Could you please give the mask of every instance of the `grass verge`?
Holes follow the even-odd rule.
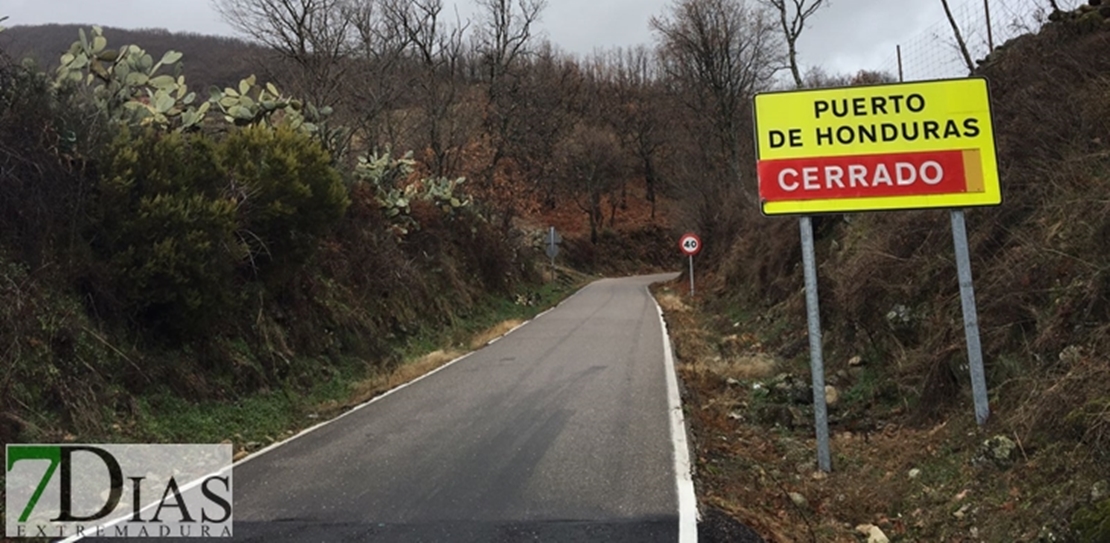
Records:
[[[393,346],[400,362],[383,367],[356,359],[346,359],[329,378],[317,379],[308,387],[289,386],[279,390],[267,390],[231,401],[194,402],[167,394],[137,398],[138,412],[134,419],[112,426],[113,433],[104,438],[116,442],[136,441],[158,443],[188,442],[195,443],[230,443],[234,445],[237,459],[289,437],[306,428],[334,417],[389,390],[434,370],[468,352],[474,350],[556,304],[588,281],[587,277],[567,273],[558,280],[525,288],[508,297],[491,297],[468,314],[456,319],[450,326],[424,329]]]

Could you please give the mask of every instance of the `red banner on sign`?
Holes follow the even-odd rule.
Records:
[[[759,161],[760,196],[765,201],[823,200],[857,198],[913,196],[983,192],[983,184],[978,151],[965,151],[958,150],[933,152],[773,160]]]

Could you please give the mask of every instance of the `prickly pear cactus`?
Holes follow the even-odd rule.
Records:
[[[93,26],[91,36],[83,29],[79,30],[79,38],[61,58],[56,78],[57,84],[82,84],[90,90],[92,99],[110,119],[127,124],[148,125],[185,130],[197,127],[204,119],[210,106],[207,102],[197,103],[195,93],[189,91],[178,63],[183,55],[176,51],[167,51],[158,62],[138,45],[127,45],[118,50],[108,49],[108,41],[100,27]],[[161,74],[162,69],[172,67],[174,74]]]
[[[456,179],[438,178],[431,178],[423,180],[425,187],[425,198],[431,201],[447,215],[454,215],[458,210],[470,206],[473,200],[468,196],[462,194],[456,190],[467,180],[461,177]]]
[[[303,112],[303,104],[299,101],[283,96],[272,83],[259,84],[256,77],[253,75],[239,82],[236,88],[229,87],[212,93],[210,100],[223,115],[225,120],[229,123],[241,126],[261,125],[265,126],[286,125],[297,130],[313,133],[318,129],[314,124],[307,121]]]
[[[388,149],[384,153],[359,156],[354,173],[354,181],[367,183],[374,188],[377,200],[386,216],[393,222],[395,232],[402,236],[413,230],[418,230],[422,227],[412,215],[411,203],[417,200],[430,201],[444,214],[450,216],[472,204],[472,199],[458,191],[459,187],[465,182],[465,178],[450,179],[444,178],[427,178],[416,181],[410,180],[416,164],[410,152],[399,158],[394,158]]]

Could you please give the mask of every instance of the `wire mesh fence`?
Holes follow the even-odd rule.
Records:
[[[1051,10],[1048,0],[949,0],[952,14],[964,38],[973,62],[986,57],[992,44],[996,47],[1015,37],[1037,30],[1046,20]],[[911,81],[963,77],[969,72],[958,47],[949,21],[942,17],[918,34],[908,38],[889,54],[878,70],[898,77],[900,73],[905,81]],[[1086,0],[1056,0],[1061,10],[1075,9]]]

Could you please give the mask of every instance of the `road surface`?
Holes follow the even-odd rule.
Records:
[[[675,542],[679,537],[679,512],[663,338],[658,311],[645,286],[673,275],[602,280],[583,289],[559,307],[487,347],[414,384],[235,467],[235,541],[483,542],[554,541]]]

